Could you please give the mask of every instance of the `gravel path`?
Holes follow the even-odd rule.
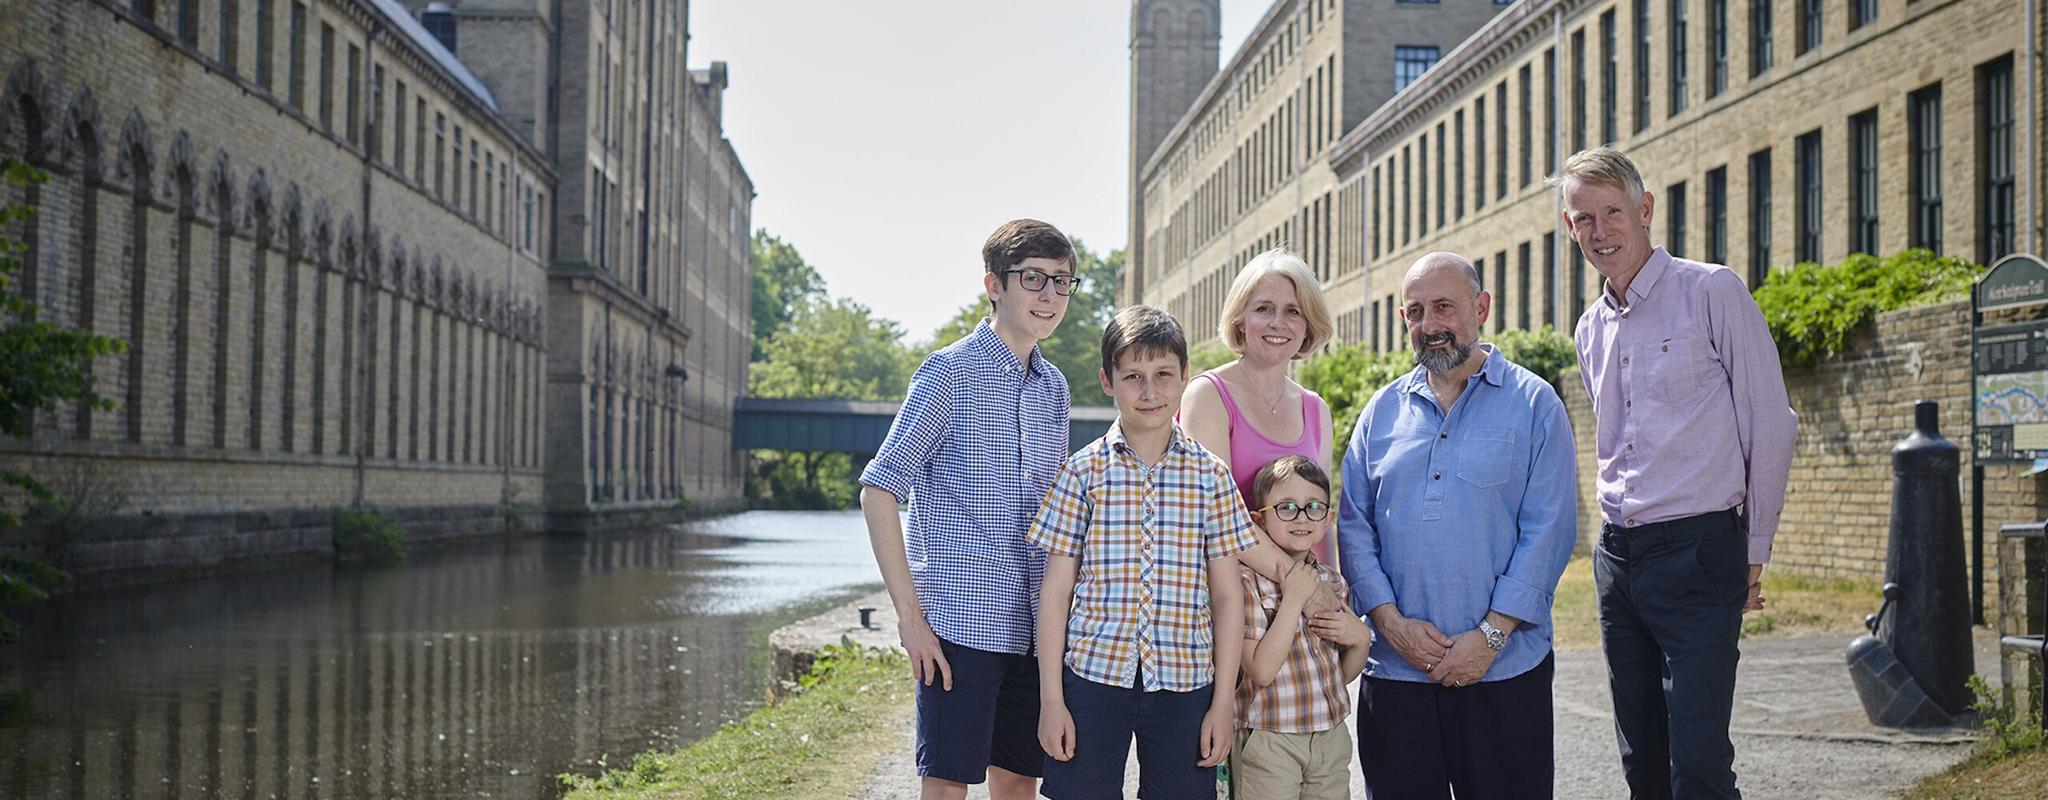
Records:
[[[1866,722],[1842,661],[1847,636],[1819,636],[1746,641],[1739,674],[1734,726],[1740,787],[1752,799],[1855,800],[1894,796],[1919,777],[1942,769],[1966,756],[1969,738],[1962,735],[1918,735],[1878,728]],[[1627,796],[1616,753],[1604,664],[1597,649],[1559,653],[1555,686],[1557,797],[1563,800],[1592,800]],[[918,785],[912,761],[914,737],[906,722],[904,746],[878,763],[862,800],[898,800],[917,797]],[[1996,684],[1995,636],[1980,630],[1977,637],[1977,668]],[[1126,768],[1125,797],[1136,796],[1135,759]],[[1352,797],[1366,796],[1355,768],[1352,774]],[[986,790],[975,786],[968,797],[986,799]]]

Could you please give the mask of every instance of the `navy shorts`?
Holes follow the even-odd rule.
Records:
[[[991,765],[1032,778],[1040,775],[1045,758],[1037,739],[1039,693],[1036,658],[1032,655],[1017,655],[977,650],[940,639],[940,646],[951,670],[952,690],[945,690],[941,679],[917,684],[917,733],[916,760],[918,775],[964,784],[982,784]]]
[[[1199,767],[1201,723],[1212,702],[1213,684],[1189,692],[1153,691],[1104,685],[1077,676],[1069,668],[1063,675],[1065,704],[1074,721],[1076,738],[1073,759],[1063,762],[1044,756],[1044,779],[1040,793],[1051,800],[1121,800],[1125,768],[1133,737],[1137,739],[1140,780],[1138,798],[1145,800],[1212,800],[1216,797],[1215,767]]]

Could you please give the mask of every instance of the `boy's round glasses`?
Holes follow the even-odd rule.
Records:
[[[1327,518],[1331,507],[1327,502],[1312,501],[1306,504],[1300,504],[1292,502],[1284,502],[1266,506],[1256,510],[1260,512],[1271,510],[1276,512],[1282,521],[1297,521],[1304,513],[1310,521],[1322,521]]]
[[[1002,271],[1005,275],[1018,274],[1020,283],[1025,290],[1035,292],[1042,291],[1049,279],[1054,284],[1056,293],[1062,296],[1071,296],[1081,281],[1079,276],[1067,274],[1051,275],[1035,269],[1025,268],[1013,268]]]

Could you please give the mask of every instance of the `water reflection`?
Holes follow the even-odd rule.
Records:
[[[24,643],[0,650],[0,798],[549,798],[559,772],[593,772],[600,757],[620,766],[631,753],[693,740],[751,708],[763,694],[766,631],[813,608],[879,584],[857,513],[752,512],[666,532],[600,539],[534,538],[417,555],[403,568],[370,570],[313,565],[86,594],[27,610]]]

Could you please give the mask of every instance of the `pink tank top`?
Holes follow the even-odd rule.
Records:
[[[1229,420],[1230,472],[1248,506],[1251,500],[1251,484],[1259,469],[1282,456],[1301,455],[1320,465],[1326,463],[1329,445],[1319,427],[1323,402],[1318,394],[1302,388],[1302,433],[1292,442],[1276,442],[1261,434],[1244,416],[1221,378],[1212,371],[1199,374],[1198,378],[1208,379],[1215,387],[1227,411]]]

